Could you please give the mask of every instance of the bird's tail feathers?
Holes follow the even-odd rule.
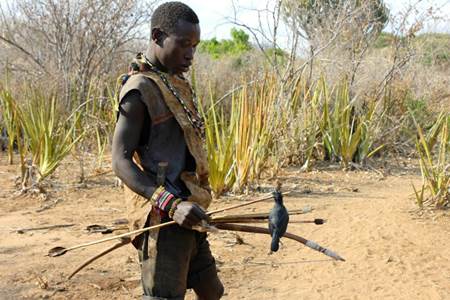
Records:
[[[275,235],[272,239],[271,246],[271,251],[274,252],[278,251],[279,247],[279,244],[280,238],[276,236]]]

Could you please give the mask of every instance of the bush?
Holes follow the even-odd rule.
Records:
[[[252,49],[252,47],[249,41],[249,35],[242,30],[233,28],[231,30],[231,39],[218,41],[215,37],[211,39],[202,41],[199,46],[199,51],[207,53],[216,59],[220,58],[227,55],[239,55]]]
[[[431,34],[430,33],[426,34],[418,35],[416,43],[418,48],[421,49],[422,54],[421,57],[421,63],[426,66],[447,66],[450,62],[450,34],[441,34],[435,33]]]
[[[450,120],[450,114],[441,113],[435,121],[432,127],[426,134],[416,121],[417,131],[416,148],[419,155],[419,160],[423,182],[420,192],[413,186],[416,197],[416,201],[421,208],[426,204],[432,205],[438,208],[444,208],[450,204],[450,154],[449,150],[450,142],[450,134],[449,130]],[[435,154],[435,145],[438,148]],[[427,195],[424,191],[428,191]]]

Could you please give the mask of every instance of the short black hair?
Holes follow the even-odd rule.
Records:
[[[173,2],[168,2],[164,3],[157,7],[153,14],[151,18],[151,29],[158,28],[165,32],[169,34],[174,32],[176,25],[179,20],[183,20],[194,24],[198,24],[199,22],[198,16],[196,14],[189,6],[181,2],[175,1]]]

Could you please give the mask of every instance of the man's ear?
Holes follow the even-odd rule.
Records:
[[[161,47],[163,46],[163,42],[166,36],[166,34],[159,28],[153,28],[151,32],[151,35],[152,41],[159,45]]]

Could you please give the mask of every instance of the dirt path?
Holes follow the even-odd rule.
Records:
[[[388,176],[383,179],[375,172],[342,172],[330,167],[321,171],[305,174],[294,169],[286,170],[281,178],[285,183],[284,188],[296,190],[293,195],[284,199],[288,209],[312,207],[312,212],[291,218],[297,220],[324,218],[329,222],[321,226],[306,224],[290,224],[288,230],[315,241],[336,251],[348,261],[335,262],[290,240],[285,240],[278,253],[268,255],[269,238],[262,235],[238,234],[244,243],[236,243],[236,234],[228,232],[212,233],[209,239],[220,270],[220,276],[226,288],[225,299],[450,299],[450,220],[448,211],[421,218],[416,211],[411,195],[411,182],[420,183],[418,176],[400,173]],[[120,190],[113,188],[113,176],[104,176],[88,183],[82,188],[53,187],[49,200],[12,197],[15,167],[5,166],[3,158],[0,165],[0,236],[0,299],[140,299],[139,272],[135,251],[127,246],[92,264],[68,282],[64,279],[80,262],[111,244],[105,244],[71,252],[56,258],[45,257],[47,250],[54,246],[68,246],[104,237],[99,234],[86,234],[85,227],[91,224],[110,224],[114,220],[126,216]],[[20,234],[15,231],[19,228],[42,226],[54,224],[76,224],[71,227],[49,230],[31,231]],[[244,200],[223,199],[214,203],[213,207],[221,207]],[[269,202],[242,211],[266,211],[273,205]],[[192,294],[188,293],[187,299],[194,299]],[[55,204],[50,209],[41,208]]]

